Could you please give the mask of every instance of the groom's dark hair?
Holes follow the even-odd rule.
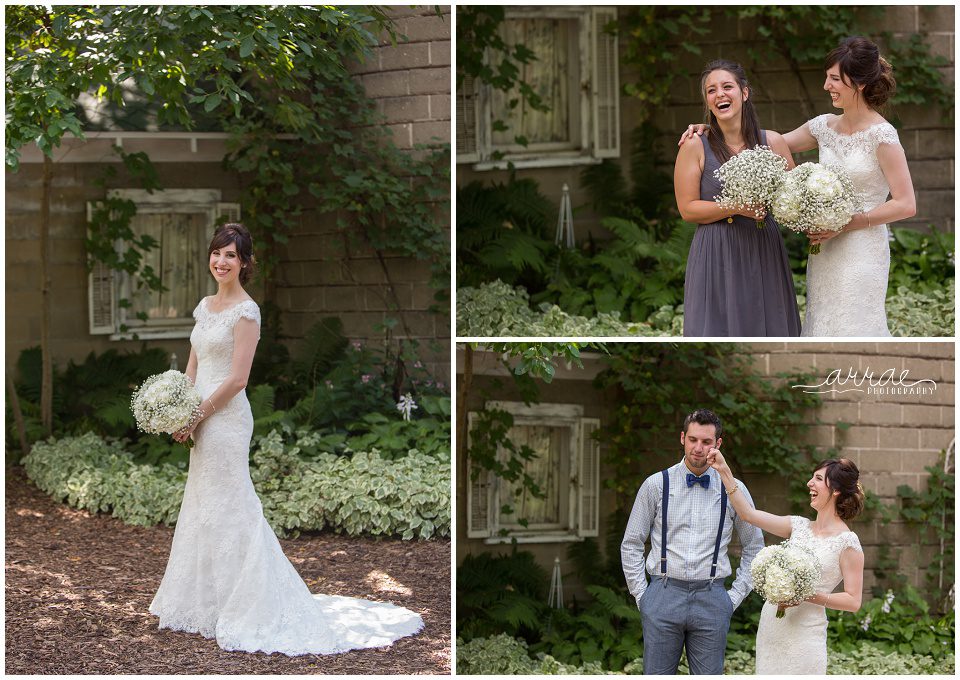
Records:
[[[719,417],[711,411],[706,409],[697,409],[686,416],[683,422],[682,431],[685,435],[690,424],[694,422],[701,425],[714,425],[716,432],[716,438],[720,439],[722,435],[722,426]]]
[[[718,162],[722,164],[731,157],[730,151],[725,142],[723,134],[713,113],[706,104],[705,82],[708,75],[714,71],[723,70],[728,72],[735,77],[741,90],[747,89],[750,91],[748,99],[742,103],[741,112],[741,131],[746,148],[751,149],[761,144],[761,130],[759,120],[753,105],[753,88],[749,85],[744,68],[739,63],[728,60],[721,59],[709,62],[705,67],[701,75],[700,88],[705,110],[705,123],[709,128],[707,140]]]

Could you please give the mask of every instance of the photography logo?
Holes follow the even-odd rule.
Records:
[[[806,393],[825,394],[829,393],[840,394],[850,392],[858,392],[868,395],[915,396],[932,395],[937,388],[936,382],[931,379],[912,380],[909,376],[909,370],[896,371],[893,367],[878,374],[868,367],[861,373],[851,368],[846,370],[838,369],[831,371],[823,381],[815,385],[793,385],[793,389],[801,389]]]

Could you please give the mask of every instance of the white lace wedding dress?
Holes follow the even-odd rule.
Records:
[[[786,609],[784,618],[776,619],[777,606],[764,602],[756,640],[756,674],[806,674],[825,675],[827,671],[827,621],[825,607],[807,602]],[[840,568],[840,554],[848,548],[863,552],[857,535],[852,530],[826,539],[813,536],[810,519],[791,515],[791,541],[809,548],[817,555],[822,567],[822,576],[815,590],[819,593],[831,593],[842,580]]]
[[[808,256],[806,316],[801,335],[811,337],[838,336],[889,337],[885,307],[890,257],[887,225],[881,224],[841,234],[823,243],[820,254]],[[864,211],[868,211],[887,201],[889,187],[877,160],[876,151],[879,144],[900,144],[896,129],[886,121],[851,135],[838,134],[826,124],[833,114],[824,114],[809,121],[808,125],[819,146],[819,162],[844,166],[864,204]]]
[[[390,604],[338,596],[313,595],[285,556],[274,533],[265,519],[249,474],[248,459],[254,419],[244,390],[203,422],[194,433],[196,443],[190,454],[189,473],[165,575],[149,611],[160,618],[159,627],[197,633],[216,640],[226,650],[277,652],[289,655],[338,653],[353,649],[383,646],[420,631],[424,623],[418,614]],[[242,316],[260,323],[259,308],[250,299],[216,314],[208,309],[204,298],[193,312],[197,322],[190,338],[198,359],[196,386],[204,400],[214,392],[231,371],[234,326]]]

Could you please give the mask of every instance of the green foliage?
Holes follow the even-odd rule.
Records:
[[[130,406],[130,394],[141,382],[151,375],[162,372],[168,368],[169,358],[159,347],[135,352],[122,353],[113,349],[98,355],[91,352],[81,364],[71,360],[63,371],[54,370],[53,431],[57,434],[79,434],[92,431],[105,436],[138,438]],[[40,420],[41,358],[39,346],[23,350],[18,360],[15,385],[23,412],[29,443],[44,438]],[[7,452],[18,450],[12,412],[7,408]],[[154,461],[166,458],[154,449]],[[176,445],[168,449],[167,453],[183,447]]]
[[[944,472],[942,460],[945,454],[941,452],[941,465],[924,467],[930,475],[926,482],[927,490],[918,491],[907,485],[899,485],[896,491],[901,502],[900,517],[915,527],[933,534],[935,544],[942,546],[927,564],[926,575],[927,591],[936,595],[940,611],[946,614],[951,608],[947,591],[955,582],[955,475]]]
[[[485,185],[477,180],[457,189],[457,277],[459,286],[475,286],[489,280],[499,278],[512,285],[520,284],[537,291],[545,286],[549,272],[549,261],[558,251],[551,238],[551,220],[555,220],[556,208],[539,190],[537,183],[531,179],[517,179],[512,172],[507,182]]]
[[[723,432],[723,447],[735,468],[777,474],[794,483],[789,493],[799,509],[808,498],[805,487],[795,482],[809,474],[813,458],[829,454],[804,441],[804,433],[811,423],[811,413],[822,403],[819,395],[791,389],[790,385],[808,383],[812,376],[783,374],[772,380],[755,374],[749,357],[733,345],[718,343],[694,343],[672,344],[632,343],[613,346],[608,366],[596,379],[597,387],[616,390],[618,407],[601,431],[600,437],[614,471],[606,483],[618,493],[618,504],[626,505],[645,478],[675,460],[683,418],[694,409],[706,407],[717,412],[723,422],[736,424]]]
[[[903,285],[918,293],[931,293],[942,289],[955,275],[955,254],[954,233],[939,231],[934,225],[930,225],[930,232],[924,232],[908,228],[891,228],[892,238],[890,245],[890,255],[891,265],[889,277],[889,288],[894,291]]]
[[[526,642],[504,634],[484,638],[480,637],[466,642],[458,637],[456,669],[459,675],[530,675],[534,674],[579,675],[607,674],[596,661],[579,667],[559,662],[549,655],[541,655],[536,659],[531,659],[528,653]]]
[[[88,433],[78,437],[53,438],[36,444],[22,462],[27,475],[39,488],[59,502],[64,501],[72,506],[95,513],[107,511],[125,523],[142,526],[147,526],[159,523],[173,525],[177,520],[187,473],[172,465],[136,465],[125,451],[122,442],[106,442],[94,433]]]
[[[626,323],[621,321],[619,312],[600,313],[593,317],[577,316],[569,314],[556,305],[541,303],[539,313],[530,308],[529,296],[524,288],[515,288],[498,280],[475,287],[460,288],[457,292],[457,333],[462,337],[550,337],[649,336],[668,335],[678,328],[682,331],[682,316],[678,316],[676,308],[664,307],[652,316],[650,323]]]
[[[517,551],[515,546],[509,554],[494,555],[487,553],[467,555],[456,570],[457,616],[457,634],[467,640],[503,632],[513,636],[524,636],[537,640],[549,608],[546,603],[549,586],[549,577],[545,570],[537,564],[532,553],[525,551]]]
[[[508,101],[509,108],[514,109],[522,103],[529,109],[545,112],[548,108],[534,88],[520,77],[521,65],[535,61],[537,57],[526,45],[518,44],[511,47],[505,42],[500,34],[500,27],[505,17],[505,8],[501,6],[465,5],[457,8],[457,32],[456,81],[457,89],[461,91],[468,77],[493,88],[512,95]],[[494,130],[507,130],[508,126],[502,119],[498,118],[493,121]],[[527,141],[523,137],[515,136],[516,143],[525,145]]]
[[[274,432],[258,440],[251,474],[269,523],[279,535],[327,528],[352,535],[399,535],[405,540],[450,535],[449,463],[413,451],[400,461],[385,461],[377,452],[358,452],[348,457],[322,453],[310,462],[299,458],[299,446],[314,446],[315,433],[301,432],[296,445],[286,448],[279,434]],[[41,489],[57,500],[93,512],[108,512],[126,523],[146,526],[160,523],[170,525],[176,523],[187,473],[174,465],[136,465],[121,442],[106,442],[92,432],[78,437],[68,437],[37,443],[23,462],[27,475]]]
[[[943,288],[925,293],[919,292],[902,285],[894,291],[888,290],[886,309],[889,329],[892,335],[898,337],[952,337],[955,332],[955,278],[949,278]]]
[[[868,643],[862,643],[855,649],[844,652],[828,652],[828,674],[833,675],[942,675],[953,676],[955,672],[955,657],[952,652],[941,659],[918,653],[886,651]]]
[[[413,450],[403,457],[389,462],[375,450],[368,452],[359,451],[345,457],[321,452],[310,460],[303,460],[299,449],[314,446],[318,434],[300,431],[293,447],[285,445],[281,435],[275,431],[258,439],[253,453],[251,475],[262,502],[265,516],[278,535],[327,528],[350,535],[398,535],[406,541],[416,537],[423,539],[450,535],[450,463]]]
[[[940,617],[931,616],[927,602],[915,588],[907,586],[896,593],[891,590],[881,597],[876,597],[865,603],[857,613],[851,613],[828,610],[828,644],[830,648],[847,652],[853,650],[865,642],[886,653],[895,652],[906,655],[913,654],[926,655],[938,660],[943,660],[954,651],[955,629],[954,612],[950,609]]]

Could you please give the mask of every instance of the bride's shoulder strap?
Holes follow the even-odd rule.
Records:
[[[800,532],[807,530],[810,523],[808,519],[804,517],[795,515],[790,515],[791,529],[791,535],[793,536]]]
[[[204,301],[206,300],[206,296],[199,301],[192,314],[193,318],[198,319],[201,311],[204,307]]]
[[[825,132],[828,130],[827,121],[829,118],[830,114],[822,114],[808,121],[808,128],[811,135],[818,138]]]

